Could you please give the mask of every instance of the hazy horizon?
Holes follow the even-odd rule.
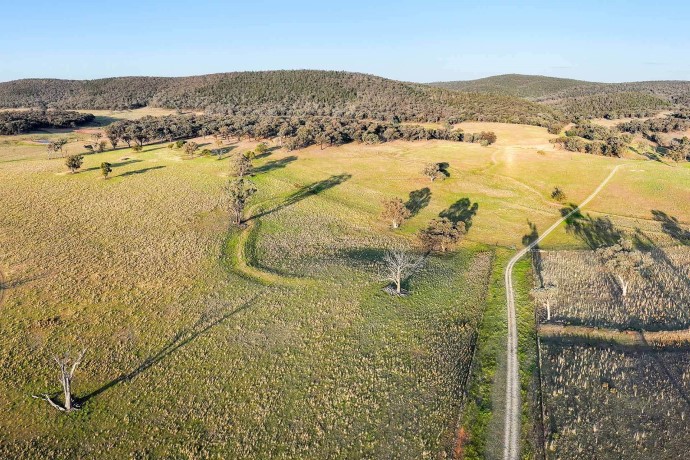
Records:
[[[0,81],[33,78],[90,79],[121,76],[185,76],[224,72],[281,69],[343,70],[372,74],[396,80],[419,82],[466,80],[511,73],[549,76],[599,82],[616,82],[690,79],[690,63],[678,58],[677,51],[690,45],[684,26],[690,7],[682,2],[664,2],[663,8],[649,8],[646,2],[609,2],[605,5],[589,0],[574,8],[542,1],[518,5],[500,1],[481,5],[465,2],[447,5],[431,1],[422,8],[415,2],[352,3],[324,6],[315,2],[303,2],[298,5],[271,1],[234,5],[213,1],[199,1],[191,7],[179,1],[145,3],[126,0],[113,4],[94,4],[81,1],[55,3],[42,0],[29,4],[5,5],[5,24],[0,33]],[[664,23],[664,34],[654,33],[653,24]]]

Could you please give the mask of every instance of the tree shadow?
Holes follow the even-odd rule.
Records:
[[[530,252],[532,257],[532,263],[538,278],[540,288],[544,288],[543,267],[543,260],[541,256],[541,249],[537,243]],[[539,237],[539,234],[535,223],[528,221],[528,224],[530,229],[530,233],[526,234],[522,237],[522,244],[527,247],[537,241]]]
[[[222,147],[216,150],[219,150],[217,154],[217,160],[222,160],[224,159],[224,155],[230,152],[235,149],[237,147],[233,145],[225,147]]]
[[[427,187],[418,190],[410,191],[408,200],[405,204],[405,207],[409,210],[412,216],[416,215],[424,208],[429,205],[431,197],[431,190]]]
[[[269,156],[275,151],[280,149],[280,147],[278,146],[274,146],[269,148],[263,153],[259,154],[258,154],[253,158],[258,159],[260,159],[265,158]]]
[[[129,171],[121,174],[117,177],[126,177],[128,176],[142,174],[149,171],[154,170],[165,168],[166,167],[161,165],[159,166],[155,166],[138,170]]]
[[[78,398],[78,402],[84,403],[123,382],[132,380],[155,365],[161,362],[167,357],[195,340],[200,336],[222,323],[231,317],[249,308],[249,307],[256,297],[254,297],[233,310],[220,315],[215,312],[209,311],[204,311],[194,324],[178,331],[160,350],[146,358],[140,365],[128,372],[124,373],[102,386],[82,397]]]
[[[690,230],[686,230],[681,227],[677,218],[669,215],[662,211],[658,210],[652,210],[653,219],[661,223],[661,227],[663,232],[681,244],[688,246],[690,243]]]
[[[269,172],[276,169],[281,169],[285,167],[290,163],[295,161],[299,158],[293,155],[276,160],[272,160],[267,162],[263,165],[255,168],[253,168],[253,174],[259,174]]]
[[[132,160],[123,161],[116,163],[111,163],[111,167],[116,168],[114,167],[119,167],[127,165],[136,163],[143,162],[143,160],[135,159],[130,159]],[[99,166],[96,166],[80,170],[80,172],[87,172],[101,169],[99,164]]]
[[[566,227],[566,231],[575,235],[581,239],[592,249],[608,246],[615,244],[621,239],[622,233],[616,229],[611,220],[607,217],[592,217],[590,214],[584,215],[578,210],[565,219]],[[572,212],[578,207],[574,204],[570,204],[560,210],[562,216],[566,216]]]
[[[441,163],[437,163],[439,168],[439,172],[445,176],[445,178],[447,178],[451,176],[449,171],[448,170],[449,166],[450,167],[449,163],[445,162],[439,162]]]
[[[17,288],[37,280],[45,278],[49,275],[43,274],[28,276],[23,277],[9,280],[5,279],[3,280],[1,273],[0,276],[0,290],[8,290]]]
[[[686,392],[682,384],[676,376],[674,376],[662,358],[659,351],[650,345],[646,340],[643,333],[639,333],[640,338],[652,359],[654,360],[657,366],[666,376],[685,403],[688,408],[690,408],[690,398]]]
[[[295,204],[310,196],[317,195],[346,181],[353,177],[349,174],[346,173],[338,175],[334,175],[326,179],[301,187],[289,196],[281,203],[274,207],[260,212],[251,216],[246,220],[250,220],[265,216]]]
[[[478,203],[471,203],[470,198],[462,198],[454,203],[447,209],[439,213],[439,217],[446,218],[450,220],[454,225],[462,221],[465,225],[467,231],[472,226],[472,219],[476,214],[479,207]]]

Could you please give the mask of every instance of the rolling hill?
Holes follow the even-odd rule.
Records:
[[[603,117],[610,118],[641,117],[652,116],[663,110],[690,105],[690,81],[655,81],[620,83],[601,83],[543,76],[508,74],[467,81],[430,82],[430,86],[462,92],[501,94],[519,97],[549,106],[561,113],[569,120]]]
[[[486,92],[502,94],[526,98],[539,98],[572,88],[587,87],[598,84],[579,80],[533,75],[511,74],[505,74],[473,80],[461,81],[433,82],[428,85],[452,90],[474,92]]]
[[[300,70],[292,71],[239,72],[173,78],[141,77],[127,77],[87,80],[30,79],[0,83],[0,107],[44,107],[64,109],[127,109],[147,106],[174,109],[204,110],[208,112],[247,115],[257,114],[283,116],[331,116],[369,119],[435,122],[447,119],[515,122],[540,125],[547,125],[562,117],[556,109],[507,95],[460,92],[413,83],[407,83],[359,73],[327,71]]]

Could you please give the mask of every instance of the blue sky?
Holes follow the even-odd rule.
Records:
[[[357,71],[408,81],[464,80],[505,73],[541,74],[597,81],[628,81],[658,79],[690,79],[690,33],[690,2],[668,1],[609,0],[568,2],[550,1],[513,2],[505,1],[381,1],[301,2],[249,0],[240,2],[155,0],[79,1],[13,1],[3,4],[0,26],[0,81],[31,77],[47,77],[80,79],[128,75],[180,76],[229,71],[309,68]]]

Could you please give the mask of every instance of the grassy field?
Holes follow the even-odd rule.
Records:
[[[257,193],[252,199],[252,224],[243,230],[230,229],[220,190],[228,175],[228,162],[214,157],[186,159],[182,152],[151,144],[139,154],[126,149],[86,156],[82,171],[69,175],[62,159],[48,159],[44,147],[32,141],[67,135],[69,153],[78,153],[89,136],[77,133],[38,134],[0,138],[0,268],[7,279],[0,332],[0,385],[7,389],[0,397],[0,454],[5,457],[122,457],[128,454],[188,458],[229,455],[236,458],[352,457],[433,458],[452,454],[476,332],[486,309],[493,314],[495,330],[501,309],[498,285],[486,291],[510,248],[520,246],[532,223],[542,230],[559,217],[562,205],[549,198],[554,185],[563,188],[573,203],[583,199],[621,161],[628,163],[611,185],[642,196],[639,206],[629,207],[612,192],[591,203],[594,211],[620,214],[620,220],[642,221],[661,236],[661,224],[650,217],[651,209],[660,209],[684,222],[690,221],[689,208],[667,197],[682,194],[689,167],[595,157],[552,150],[545,128],[469,122],[460,126],[467,132],[494,130],[500,139],[493,146],[435,141],[366,146],[354,144],[322,150],[317,146],[294,152],[276,150],[255,161]],[[382,293],[377,262],[386,246],[413,243],[415,231],[445,209],[464,210],[477,202],[466,241],[453,255],[431,257],[422,273],[411,280],[412,297],[397,299]],[[58,389],[51,354],[87,346],[87,359],[76,375],[75,393],[85,401],[84,410],[65,417],[29,395]],[[407,201],[413,191],[419,210],[399,231],[391,232],[379,218],[382,199],[397,196]],[[450,178],[432,183],[420,174],[425,162],[449,162]],[[578,247],[585,243],[565,230],[544,245]],[[111,162],[115,169],[109,180],[100,178],[100,162]],[[255,146],[245,142],[228,146],[236,153]],[[665,193],[648,193],[663,183]]]

